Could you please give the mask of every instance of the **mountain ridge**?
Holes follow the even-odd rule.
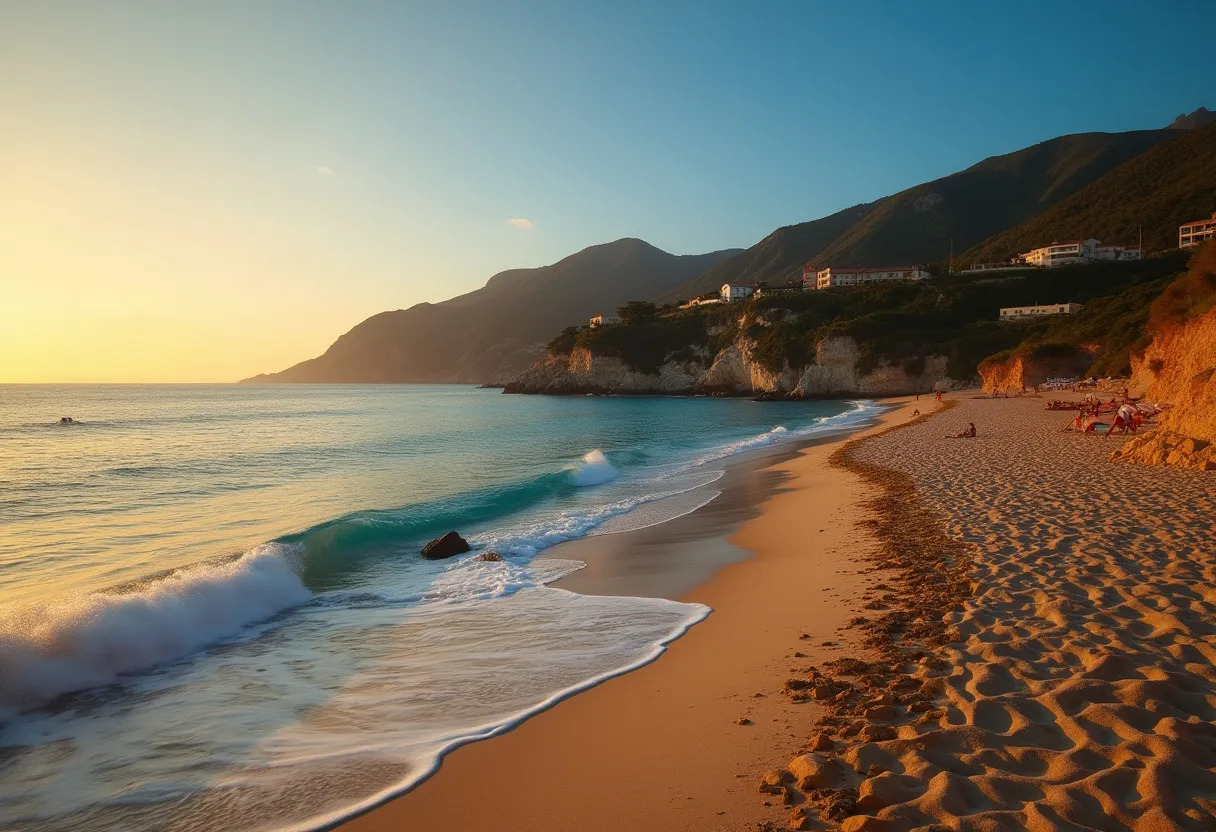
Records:
[[[1202,106],[1188,114],[1181,114],[1166,128],[1179,130],[1192,129],[1203,126],[1216,120],[1216,111],[1210,111],[1205,107]]]
[[[323,354],[274,373],[261,374],[242,380],[246,383],[341,382],[370,383],[489,382],[526,366],[541,352],[552,333],[573,320],[586,320],[590,315],[611,312],[628,300],[651,296],[712,266],[718,260],[736,253],[734,249],[691,255],[672,255],[638,238],[623,238],[612,242],[591,246],[544,267],[505,270],[491,277],[483,287],[438,303],[424,303],[372,315],[337,338]]]
[[[1179,224],[1209,216],[1216,210],[1216,120],[1202,126],[1176,131],[1176,137],[1161,143],[1111,169],[1101,177],[1045,211],[986,240],[959,256],[962,263],[998,261],[1056,240],[1093,237],[1108,242],[1136,243],[1142,230],[1145,251],[1159,251],[1176,247]]]
[[[853,205],[816,220],[782,226],[746,250],[728,249],[697,255],[672,255],[634,237],[588,247],[547,266],[497,272],[481,288],[438,303],[425,303],[372,315],[336,339],[324,353],[281,371],[244,379],[253,382],[500,382],[522,371],[544,353],[544,345],[565,326],[585,322],[591,314],[610,313],[627,301],[648,299],[665,304],[715,291],[724,283],[780,283],[800,277],[802,264],[871,266],[942,261],[950,250],[973,252],[1084,191],[1115,169],[1173,142],[1193,143],[1206,126],[1108,133],[1080,133],[1057,137],[1009,153],[990,156],[962,170],[870,202]],[[1185,118],[1202,118],[1207,111],[1201,108]]]
[[[875,266],[945,261],[952,243],[958,252],[1027,220],[1099,178],[1113,168],[1161,143],[1184,134],[1166,128],[1116,133],[1077,133],[1050,139],[1010,153],[991,156],[953,174],[916,185],[870,203],[855,205],[825,217],[780,228],[758,243],[701,276],[662,295],[660,302],[698,296],[727,282],[780,283],[800,277],[801,266],[810,261],[822,266]]]

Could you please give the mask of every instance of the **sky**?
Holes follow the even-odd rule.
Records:
[[[1216,109],[1216,68],[1209,58],[1216,4],[1169,2],[697,2],[310,2],[306,0],[42,2],[0,0],[0,382],[222,382],[280,369],[322,352],[336,337],[369,315],[472,291],[500,270],[552,263],[587,246],[632,235],[678,255],[749,246],[779,226],[805,221],[960,170],[984,158],[1067,133],[1157,128],[1202,105]]]

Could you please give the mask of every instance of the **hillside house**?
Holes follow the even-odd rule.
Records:
[[[1213,214],[1211,219],[1193,221],[1179,226],[1179,248],[1196,246],[1203,242],[1216,236],[1216,213]]]
[[[1081,310],[1081,304],[1075,303],[1066,303],[1062,304],[1055,304],[1000,308],[999,313],[999,321],[1018,320],[1060,314],[1071,314]]]
[[[1030,265],[1038,267],[1054,267],[1071,264],[1093,259],[1096,249],[1101,244],[1099,240],[1091,238],[1082,240],[1060,241],[1054,242],[1048,246],[1041,247],[1019,255],[1020,259]]]
[[[803,268],[803,288],[814,289],[823,289],[835,286],[848,286],[890,281],[923,280],[930,276],[926,270],[919,266],[882,267],[874,268],[845,268],[831,267],[820,269],[808,265]]]
[[[727,283],[722,286],[720,292],[720,297],[723,302],[731,302],[745,299],[753,294],[755,290],[754,286],[743,284],[733,284]]]
[[[1139,245],[1105,244],[1094,238],[1087,239],[1058,242],[1017,255],[1019,259],[1032,266],[1046,268],[1062,266],[1077,263],[1110,260],[1138,260],[1142,256]]]
[[[590,328],[594,329],[601,326],[615,324],[620,322],[620,318],[618,316],[610,315],[597,315],[589,318],[589,324]]]

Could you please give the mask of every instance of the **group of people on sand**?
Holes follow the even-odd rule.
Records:
[[[1047,410],[1077,410],[1077,415],[1064,429],[1088,433],[1098,433],[1105,427],[1104,435],[1109,437],[1113,433],[1137,433],[1139,428],[1159,411],[1154,406],[1138,403],[1137,399],[1131,397],[1128,390],[1123,388],[1121,399],[1112,396],[1109,401],[1104,401],[1094,396],[1087,396],[1085,400],[1080,402],[1065,402],[1055,401],[1048,403]]]

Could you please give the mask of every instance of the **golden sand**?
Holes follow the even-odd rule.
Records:
[[[756,556],[725,568],[686,597],[716,610],[656,662],[557,705],[502,737],[456,750],[438,774],[410,793],[346,825],[349,830],[753,830],[757,829],[1212,830],[1216,807],[1216,480],[1203,472],[1129,468],[1107,461],[1118,440],[1060,432],[1068,414],[1045,412],[1037,399],[977,400],[961,396],[955,409],[910,423],[912,408],[933,408],[931,399],[900,403],[871,434],[904,425],[843,450],[839,443],[812,447],[777,465],[790,479],[733,538]],[[974,441],[944,438],[971,420],[980,430]]]

